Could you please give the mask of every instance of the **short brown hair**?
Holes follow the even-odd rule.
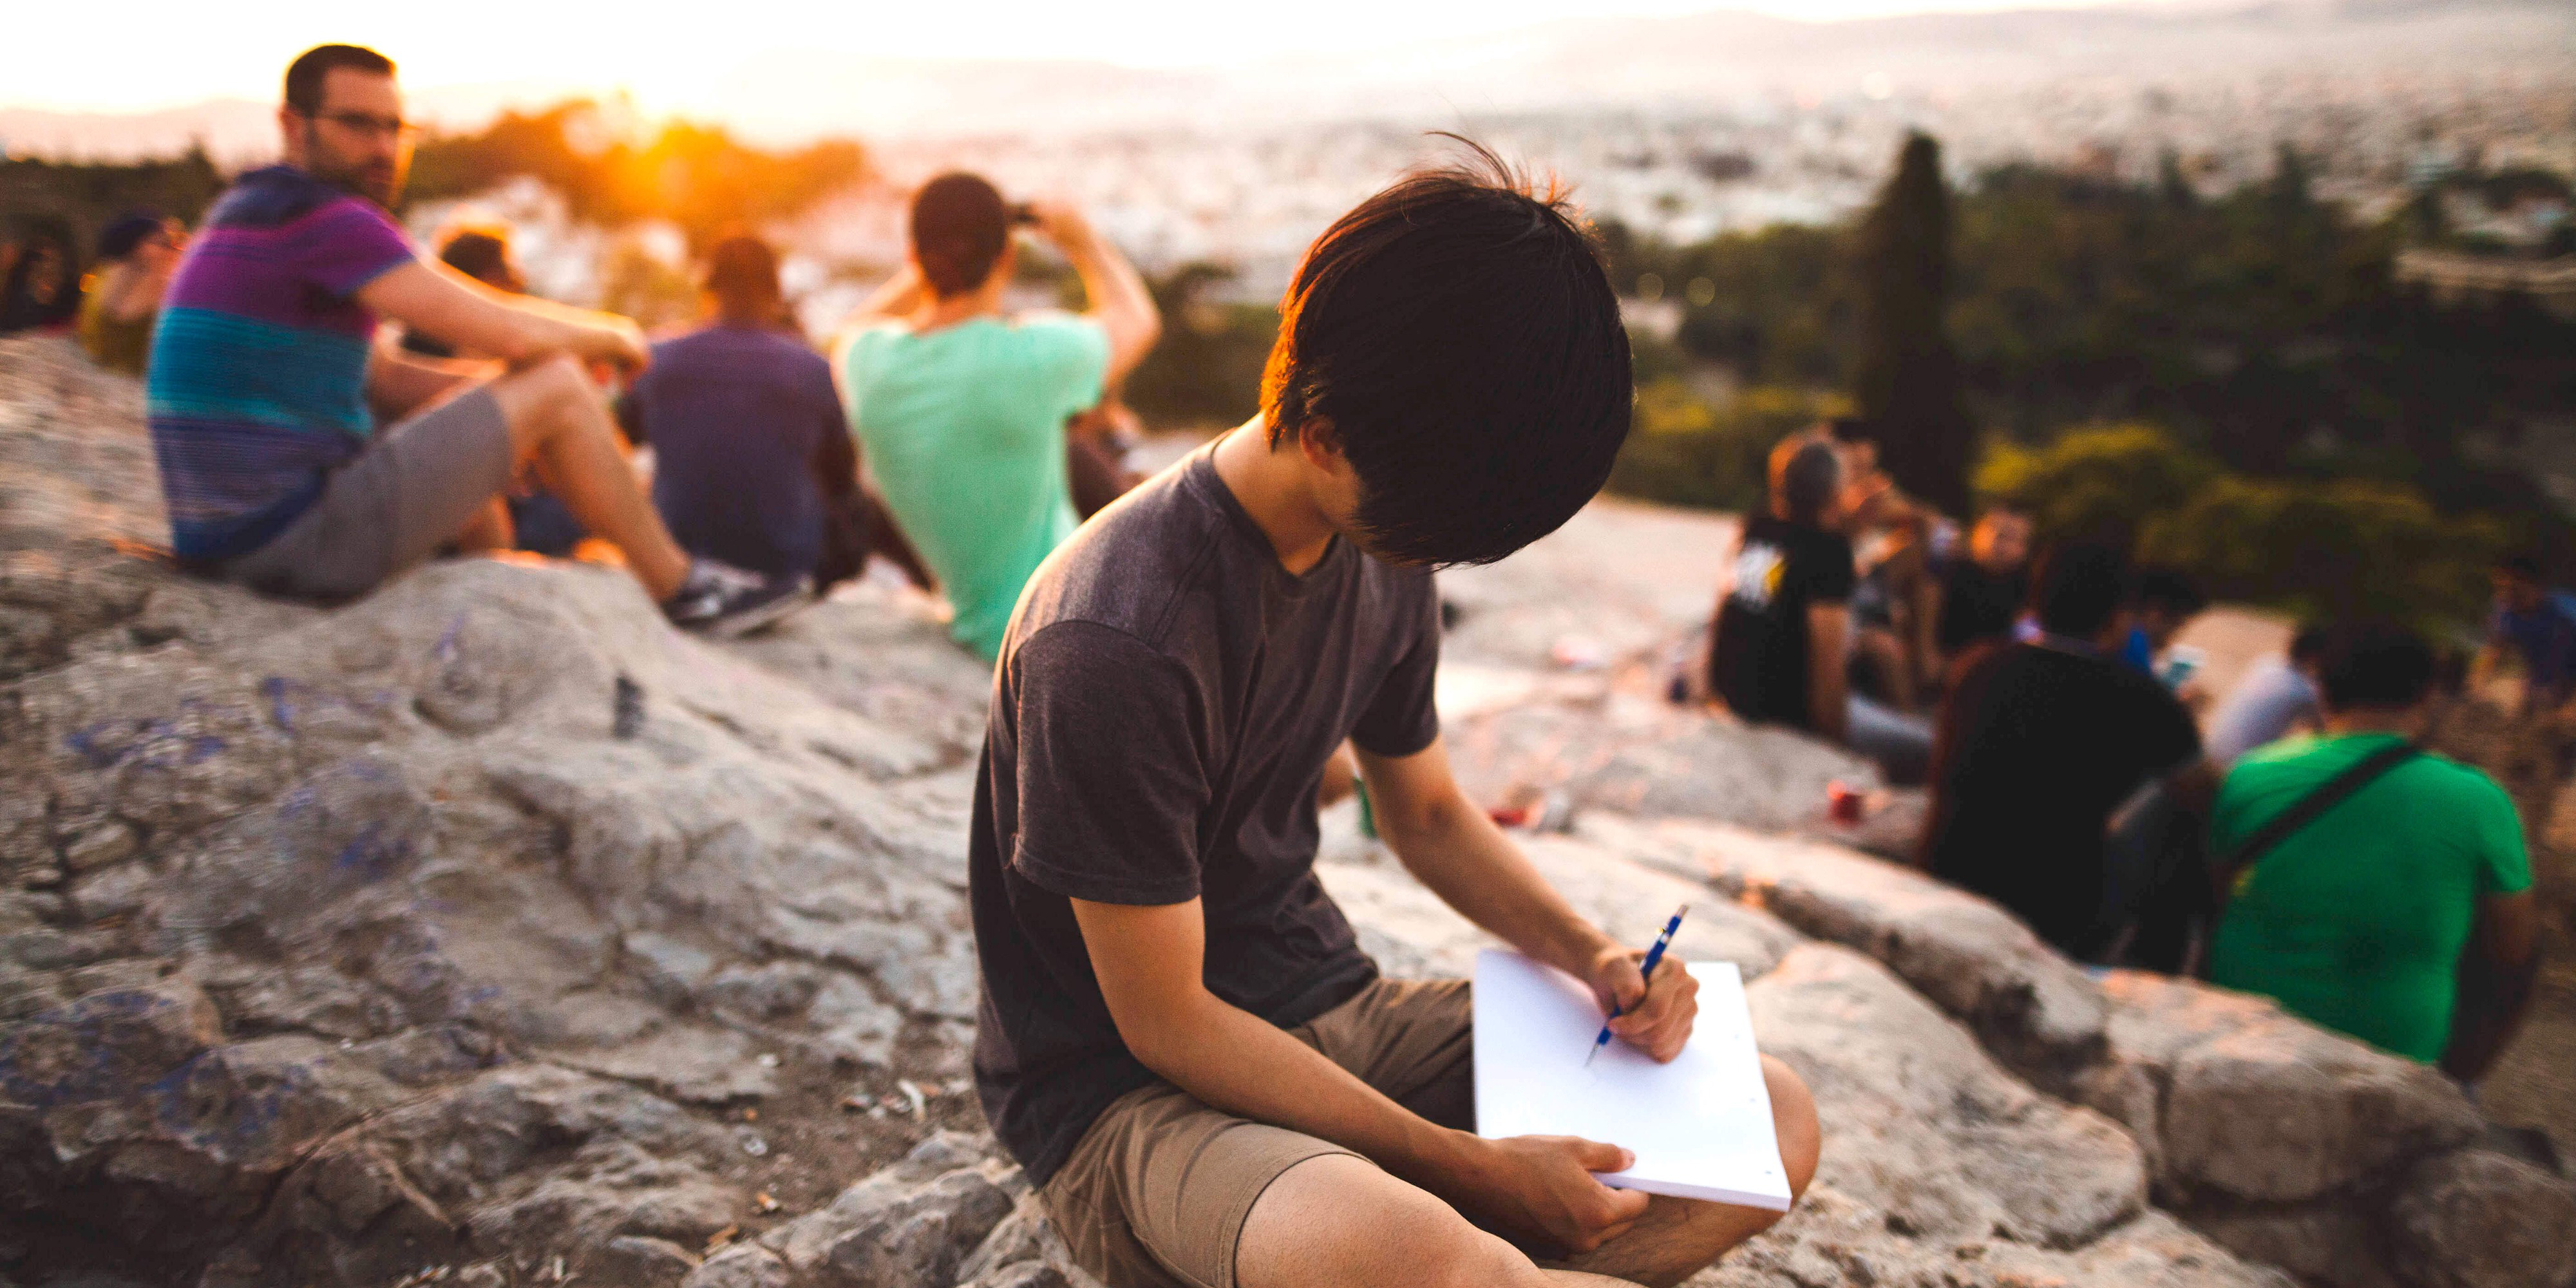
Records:
[[[1008,242],[1012,214],[998,191],[990,182],[974,174],[953,171],[930,180],[916,194],[909,213],[913,248],[929,287],[937,297],[951,297],[975,290],[985,284]]]
[[[287,69],[284,85],[284,99],[287,106],[308,117],[321,112],[324,85],[330,70],[349,69],[372,75],[394,76],[394,62],[372,49],[347,44],[327,44],[312,48],[296,58]]]

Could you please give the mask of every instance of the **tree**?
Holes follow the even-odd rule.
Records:
[[[1920,132],[1911,134],[1901,149],[1896,169],[1860,228],[1862,343],[1855,390],[1862,414],[1874,424],[1888,470],[1904,489],[1954,513],[1965,513],[1969,500],[1968,475],[1974,432],[1964,401],[1960,363],[1945,328],[1951,261],[1951,196],[1941,172],[1939,143]]]

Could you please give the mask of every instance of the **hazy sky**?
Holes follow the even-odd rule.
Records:
[[[820,4],[807,0],[725,0],[689,5],[562,0],[456,0],[442,4],[352,4],[347,0],[259,0],[227,8],[193,0],[129,0],[106,7],[58,3],[21,6],[8,23],[15,56],[0,81],[0,106],[96,111],[141,111],[222,96],[270,99],[285,62],[308,45],[334,40],[371,44],[397,59],[412,88],[510,84],[530,91],[631,89],[642,107],[693,101],[771,51],[898,56],[1071,57],[1152,66],[1224,64],[1276,53],[1383,47],[1450,35],[1498,32],[1557,19],[1613,13],[1668,14],[1736,7],[1813,20],[1941,10],[2071,7],[2105,0],[1679,0],[1276,0],[1267,6],[1235,0],[915,0]]]

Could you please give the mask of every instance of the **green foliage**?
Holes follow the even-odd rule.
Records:
[[[125,163],[55,162],[30,158],[0,159],[0,241],[10,240],[38,223],[69,231],[82,265],[87,267],[99,232],[107,222],[129,209],[150,209],[195,224],[226,181],[200,146],[174,158]]]
[[[1164,325],[1161,340],[1126,380],[1126,403],[1149,421],[1162,425],[1226,428],[1247,419],[1258,409],[1262,373],[1280,321],[1275,307],[1229,302],[1213,298],[1216,291],[1235,278],[1232,268],[1192,262],[1148,282]]]
[[[2272,602],[2310,617],[2378,616],[2404,618],[2435,630],[2474,618],[2484,598],[2484,571],[2505,542],[2501,527],[2483,515],[2446,520],[2411,488],[2375,481],[2285,482],[2221,475],[2177,509],[2149,518],[2138,546],[2140,558],[2187,571],[2215,595]]]
[[[1965,509],[1974,429],[1964,405],[1959,358],[1948,335],[1945,318],[1950,292],[1952,236],[1951,197],[1941,170],[1939,144],[1920,132],[1910,134],[1900,151],[1898,165],[1860,226],[1857,247],[1862,282],[1860,343],[1854,385],[1862,414],[1874,423],[1888,473],[1907,491],[1948,510]]]
[[[1749,388],[1720,404],[1711,405],[1676,378],[1645,383],[1638,391],[1634,424],[1614,466],[1607,489],[1629,496],[1672,504],[1735,510],[1755,509],[1764,501],[1767,455],[1782,438],[1817,421],[1851,412],[1848,399],[1789,387],[1761,386]]]
[[[1975,473],[1976,491],[1986,502],[2007,504],[2032,514],[2038,530],[2048,538],[2104,541],[2126,547],[2133,545],[2152,517],[2179,508],[2221,472],[2215,462],[2178,444],[2170,435],[2148,425],[2097,425],[2070,431],[2044,449],[2025,448],[2008,442],[1995,444]]]
[[[864,151],[855,142],[828,139],[791,152],[771,152],[742,145],[721,128],[674,121],[642,144],[620,140],[592,146],[601,130],[597,105],[576,100],[532,114],[508,112],[474,135],[433,136],[420,144],[408,192],[416,200],[469,196],[515,176],[531,176],[564,193],[575,216],[612,227],[644,218],[669,219],[684,231],[698,249],[733,225],[756,225],[793,215],[862,177],[868,169]]]
[[[2266,480],[2235,473],[2150,425],[2090,426],[2069,432],[2044,450],[1998,443],[1976,471],[1980,496],[2030,511],[2044,540],[2097,539],[2132,549],[2140,561],[2180,570],[2214,596],[2270,603],[2310,616],[2390,615],[2441,628],[2474,615],[2484,588],[2483,570],[2505,542],[2502,528],[2486,516],[2444,517],[2414,488],[2381,480]]]

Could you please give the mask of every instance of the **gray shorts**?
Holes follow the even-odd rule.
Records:
[[[355,598],[426,558],[455,537],[512,481],[515,456],[504,415],[488,384],[477,384],[379,431],[363,453],[331,473],[313,505],[268,543],[225,564],[223,577],[274,594],[329,600]]]

